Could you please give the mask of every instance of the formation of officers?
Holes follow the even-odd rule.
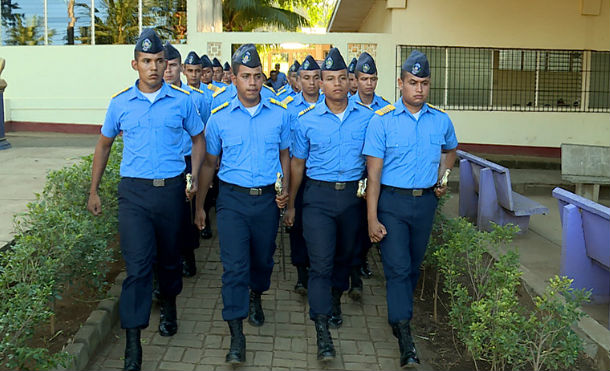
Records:
[[[291,256],[299,277],[294,290],[309,297],[310,315],[317,333],[317,359],[329,362],[337,355],[329,329],[342,327],[341,297],[346,290],[354,301],[362,297],[362,277],[371,276],[365,257],[373,242],[380,245],[387,290],[388,320],[399,347],[400,367],[411,367],[419,362],[410,328],[413,305],[413,297],[439,197],[446,193],[446,176],[454,165],[457,140],[449,115],[426,102],[430,87],[430,67],[426,56],[415,49],[403,64],[398,82],[402,97],[392,104],[375,94],[378,76],[374,59],[366,52],[348,65],[335,47],[320,64],[308,55],[302,63],[294,62],[285,78],[289,82],[276,91],[264,84],[260,58],[253,44],[244,44],[232,56],[231,65],[190,52],[184,60],[172,45],[163,43],[153,30],[145,29],[138,39],[131,66],[140,76],[135,83],[112,97],[95,151],[88,208],[94,215],[102,213],[102,203],[97,192],[115,136],[122,132],[124,147],[118,190],[120,244],[127,271],[120,299],[121,326],[126,330],[125,370],[140,370],[142,359],[140,331],[149,325],[154,285],[160,307],[159,335],[172,337],[178,330],[176,300],[182,289],[182,278],[196,274],[194,252],[200,237],[211,238],[209,210],[215,203],[222,269],[223,318],[230,328],[231,340],[225,362],[236,365],[245,362],[246,352],[243,319],[253,326],[264,326],[265,317],[261,302],[263,293],[269,289],[276,239],[282,211],[284,224],[290,228]]]

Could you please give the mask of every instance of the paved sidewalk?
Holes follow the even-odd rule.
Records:
[[[344,322],[339,330],[331,330],[338,357],[326,366],[316,359],[317,349],[314,325],[307,315],[309,309],[306,299],[292,291],[297,276],[287,257],[287,273],[284,281],[281,269],[280,241],[278,236],[278,248],[276,254],[271,289],[262,296],[266,320],[262,327],[253,327],[244,321],[247,346],[247,359],[241,370],[317,370],[322,369],[361,370],[400,370],[397,340],[393,336],[387,321],[387,310],[381,262],[375,249],[371,250],[371,262],[375,275],[364,283],[364,295],[361,303],[356,303],[344,295],[342,303]],[[159,313],[157,305],[153,305],[150,326],[142,332],[143,352],[143,370],[233,370],[230,365],[225,364],[225,355],[229,349],[230,337],[227,324],[222,319],[221,312],[223,305],[220,291],[222,268],[219,255],[218,241],[215,234],[212,240],[202,240],[201,247],[196,250],[198,273],[195,277],[184,279],[184,289],[177,301],[179,326],[178,333],[171,338],[161,337],[157,332]],[[124,333],[117,325],[113,330],[111,337],[89,364],[86,370],[110,370],[122,368],[125,342]],[[416,342],[421,357],[424,361],[432,351],[422,339]],[[431,366],[424,363],[417,370],[432,370]],[[289,251],[288,235],[284,239],[287,255]]]

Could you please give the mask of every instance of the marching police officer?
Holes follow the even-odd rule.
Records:
[[[214,73],[213,68],[213,64],[207,55],[203,54],[200,58],[202,67],[202,74],[201,79],[202,85],[200,90],[204,90],[207,89],[213,93],[217,92],[221,88],[213,79]],[[211,106],[213,108],[215,107]]]
[[[328,327],[339,328],[342,323],[340,300],[342,294],[348,287],[348,276],[357,246],[362,210],[361,200],[357,196],[358,182],[364,176],[365,162],[361,153],[366,129],[373,112],[370,108],[358,103],[349,101],[347,96],[348,88],[347,66],[337,48],[332,48],[322,66],[321,77],[325,100],[301,112],[297,122],[293,140],[291,168],[290,199],[286,215],[286,223],[291,226],[294,222],[295,210],[295,197],[300,186],[305,168],[307,177],[303,198],[303,230],[310,262],[308,293],[310,308],[310,317],[314,322],[317,333],[318,359],[325,361],[333,359],[336,354]]]
[[[427,103],[430,86],[430,73],[429,62],[424,54],[415,49],[403,64],[398,82],[403,96],[393,105],[389,105],[377,111],[368,128],[363,152],[367,157],[368,181],[367,199],[368,229],[371,242],[380,242],[387,289],[388,319],[394,335],[398,338],[400,353],[400,366],[406,367],[419,363],[409,325],[413,309],[413,293],[419,277],[419,267],[424,257],[439,197],[446,193],[446,185],[439,181],[439,166],[450,170],[455,162],[457,142],[452,122],[447,114]],[[442,152],[446,152],[445,164],[440,164]]]
[[[190,51],[186,57],[182,66],[182,72],[185,76],[186,80],[186,84],[191,88],[200,93],[204,95],[209,110],[211,105],[213,91],[209,90],[206,85],[201,82],[202,71],[201,60],[198,56],[196,52]]]
[[[222,87],[226,85],[222,82],[223,72],[223,67],[219,60],[215,57],[212,61],[213,79],[214,86],[215,85],[219,87]]]
[[[221,259],[224,270],[222,277],[223,319],[228,322],[231,335],[231,346],[226,358],[227,363],[239,364],[245,361],[245,338],[243,334],[242,320],[247,317],[252,326],[262,326],[265,320],[261,304],[261,294],[269,289],[279,220],[279,208],[286,205],[288,198],[286,186],[289,175],[289,163],[290,125],[288,112],[283,104],[274,99],[266,100],[260,95],[263,81],[260,59],[254,44],[244,44],[236,51],[232,59],[234,76],[233,81],[237,91],[237,96],[214,109],[206,127],[207,153],[201,172],[201,185],[197,199],[203,200],[213,176],[218,156],[222,153],[219,172],[220,188],[217,200],[217,217]],[[277,173],[283,173],[286,179],[283,194],[277,196],[274,187]],[[204,226],[202,205],[200,201],[197,206],[197,222],[200,227]]]
[[[355,75],[355,70],[357,62],[357,59],[354,57],[348,66],[348,72],[349,84],[348,97],[350,97],[356,94],[358,87]]]
[[[223,68],[223,73],[222,82],[228,85],[232,84],[231,78],[232,74],[231,75],[231,70],[230,66],[228,62],[225,62]]]
[[[177,244],[185,197],[185,183],[183,174],[185,167],[182,146],[183,131],[187,130],[192,140],[193,187],[186,193],[190,195],[197,190],[199,168],[206,143],[201,135],[203,125],[188,91],[163,83],[163,75],[166,65],[162,42],[152,29],[145,29],[136,43],[132,68],[138,72],[139,78],[134,85],[114,95],[109,105],[93,159],[91,188],[87,207],[92,214],[99,215],[102,211],[102,204],[97,192],[114,139],[119,132],[123,131],[124,147],[120,171],[121,179],[118,187],[119,199],[119,228],[121,249],[128,276],[123,282],[119,308],[122,328],[126,329],[125,370],[141,370],[142,350],[140,342],[140,330],[148,326],[152,300],[152,264],[156,259],[158,272],[161,298],[161,315],[159,330],[160,336],[171,336],[177,332],[176,299],[182,288],[180,256]]]
[[[288,96],[281,102],[286,103],[291,116],[291,137],[293,137],[295,124],[299,113],[320,102],[323,100],[323,95],[319,93],[320,77],[320,67],[310,54],[305,59],[297,72],[303,89],[293,97]],[[302,215],[303,192],[305,184],[303,180],[295,197],[295,220],[289,232],[291,252],[291,262],[297,269],[297,281],[294,290],[301,295],[307,295],[309,260],[306,245],[303,235]]]
[[[167,41],[164,47],[167,63],[167,67],[164,74],[164,79],[166,83],[180,87],[189,93],[196,107],[203,124],[205,125],[210,114],[210,110],[207,98],[202,91],[183,83],[180,79],[180,74],[182,69],[180,52]],[[194,201],[186,199],[183,216],[183,230],[180,235],[181,239],[180,242],[181,253],[183,260],[183,268],[182,273],[184,277],[193,277],[196,273],[196,264],[194,252],[199,246],[199,230],[194,224],[193,216],[195,212],[194,207]],[[189,134],[185,131],[183,135],[183,149],[186,166],[186,173],[192,173],[191,160],[192,143]],[[198,58],[195,52],[190,52],[184,61],[184,65],[191,65],[191,63],[197,63]]]

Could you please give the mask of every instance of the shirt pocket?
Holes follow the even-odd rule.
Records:
[[[175,115],[170,115],[163,118],[163,126],[162,128],[164,132],[166,140],[168,141],[170,146],[179,145],[182,143],[183,136],[185,131],[183,127],[182,117]]]
[[[280,136],[279,134],[272,134],[264,136],[265,141],[264,146],[266,159],[272,161],[279,158]]]
[[[222,161],[225,161],[227,163],[234,164],[238,163],[240,156],[242,144],[242,136],[231,136],[233,137],[222,138]]]
[[[412,145],[412,141],[408,138],[400,138],[396,133],[386,139],[386,152],[389,154],[403,154],[409,151]]]
[[[128,120],[120,123],[120,128],[123,134],[124,146],[129,150],[135,152],[139,152],[143,150],[146,145],[148,145],[148,137],[146,134],[146,126],[138,120]]]
[[[321,136],[319,137],[315,137],[310,139],[311,152],[312,151],[319,151],[324,152],[328,150],[330,148],[331,140],[330,136]]]
[[[430,134],[430,151],[428,155],[432,163],[438,163],[440,162],[442,146],[446,144],[445,139],[443,135],[435,134]]]
[[[355,131],[351,133],[352,145],[355,149],[361,152],[363,148],[365,136],[365,132],[363,131]]]

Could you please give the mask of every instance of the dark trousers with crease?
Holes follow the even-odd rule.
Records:
[[[307,246],[310,264],[308,288],[308,296],[310,307],[310,318],[314,319],[317,315],[331,315],[331,287],[344,291],[349,288],[349,274],[357,247],[358,232],[361,221],[361,200],[356,196],[357,182],[349,183],[344,190],[336,190],[328,186],[320,185],[308,180],[304,190],[303,205],[303,225],[304,235]]]
[[[275,242],[278,229],[279,217],[279,210],[275,202],[275,193],[271,192],[256,196],[243,193],[233,189],[231,185],[221,182],[216,207],[221,260],[224,271],[222,275],[222,295],[224,306],[222,314],[224,320],[244,319],[248,316],[249,302],[249,290],[261,293],[269,289],[272,270],[274,265],[273,256],[276,247]]]
[[[421,196],[402,194],[387,188],[382,188],[379,199],[378,208],[378,219],[386,228],[387,234],[380,243],[381,253],[386,281],[388,313],[389,324],[395,324],[402,320],[411,320],[413,312],[413,294],[418,282],[420,271],[420,266],[424,258],[431,231],[438,200],[433,191],[427,191]]]
[[[173,297],[178,295],[182,289],[180,250],[177,244],[183,215],[185,180],[181,178],[162,187],[154,187],[151,183],[147,183],[131,178],[122,178],[118,187],[120,244],[127,272],[127,276],[122,285],[119,308],[122,328],[144,328],[148,326],[152,302],[152,284],[153,264],[156,260],[160,293],[164,297]]]
[[[291,255],[291,263],[295,266],[302,266],[306,267],[309,266],[309,259],[305,240],[303,234],[303,196],[306,180],[304,178],[295,197],[295,216],[294,223],[289,232]]]
[[[196,198],[195,197],[189,202],[185,195],[184,200],[185,204],[183,210],[182,223],[182,227],[179,240],[179,245],[181,250],[181,254],[184,259],[189,259],[194,260],[194,250],[199,247],[199,231],[197,227],[193,222],[195,211]],[[191,156],[185,156],[186,169],[185,173],[192,173]]]

